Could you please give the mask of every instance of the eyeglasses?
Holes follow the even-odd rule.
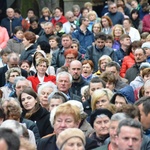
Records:
[[[74,18],[74,16],[73,16],[69,17],[67,18],[70,19]]]
[[[74,57],[66,57],[66,60],[74,60],[76,58]]]

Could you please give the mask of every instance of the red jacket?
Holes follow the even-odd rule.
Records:
[[[37,87],[40,82],[37,76],[37,74],[33,76],[30,76],[27,78],[30,82],[31,80],[32,86],[32,87],[36,93],[37,91]],[[56,81],[56,76],[48,75],[46,74],[44,78],[44,82],[46,82],[50,81],[54,83],[55,85]]]
[[[145,32],[150,32],[150,14],[146,15],[145,15],[142,21],[143,25],[143,27],[142,31]]]
[[[68,21],[67,20],[64,16],[61,16],[59,20],[56,21],[54,17],[51,22],[52,22],[54,26],[56,26],[54,25],[58,22],[61,22],[63,24]]]
[[[134,65],[135,63],[135,61],[133,53],[128,54],[130,55],[124,57],[122,64],[122,66],[120,72],[120,76],[124,78],[125,76],[125,74],[127,70],[128,69]]]

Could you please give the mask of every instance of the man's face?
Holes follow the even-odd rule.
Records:
[[[116,68],[115,66],[109,67],[106,66],[106,71],[108,71],[114,74],[116,78],[117,80],[119,76],[119,73]]]
[[[75,81],[79,80],[80,77],[82,72],[82,64],[81,63],[76,61],[72,61],[70,65],[69,72],[72,76],[73,80],[77,80]]]
[[[141,148],[142,139],[141,134],[141,130],[137,128],[125,126],[122,126],[120,130],[120,132],[116,139],[116,142],[118,146],[118,150],[140,150]]]
[[[110,125],[109,130],[110,139],[111,143],[117,144],[116,143],[117,129],[118,127],[119,121],[110,121]]]
[[[100,82],[98,83],[90,83],[90,86],[89,90],[91,97],[93,93],[93,92],[98,89],[104,88],[102,83]]]
[[[120,41],[121,45],[123,45],[129,47],[131,43],[131,42],[130,38],[126,37],[128,38],[124,38],[124,39]]]
[[[54,16],[57,17],[61,17],[62,16],[62,12],[58,9],[55,9],[55,13]]]
[[[18,81],[18,83],[17,83],[15,88],[17,97],[19,97],[20,94],[25,88],[30,87],[29,82],[25,80],[23,81]]]
[[[48,34],[52,34],[53,30],[53,27],[50,25],[48,25],[44,27],[44,31],[46,35],[47,34],[48,36]]]
[[[68,37],[63,37],[62,40],[62,46],[66,49],[70,48],[72,44],[72,40]]]
[[[105,45],[105,41],[101,39],[97,39],[95,42],[97,48],[102,49]]]
[[[56,83],[58,90],[67,94],[69,89],[71,86],[71,84],[68,76],[66,75],[63,75],[59,76],[58,82],[57,80]]]
[[[146,130],[150,128],[150,112],[147,116],[143,111],[143,104],[140,104],[138,107],[140,111],[141,121],[142,125],[144,129],[145,130]]]
[[[117,95],[115,99],[115,104],[116,108],[119,108],[126,104],[127,104],[125,98],[121,96]]]
[[[10,59],[7,63],[9,67],[9,68],[18,67],[18,61],[20,60],[15,59],[11,59],[10,57]]]
[[[14,16],[14,10],[11,8],[7,9],[7,13],[6,11],[8,17],[11,18],[15,17]]]
[[[134,53],[136,63],[140,63],[146,60],[146,56],[143,51],[143,50],[139,48],[140,49],[136,49]]]
[[[110,89],[112,92],[115,88],[115,84],[112,82],[108,82],[110,81],[106,82],[106,88]]]
[[[110,5],[109,10],[111,13],[116,13],[117,12],[117,8],[116,4],[112,4],[114,5]]]
[[[123,26],[125,29],[129,29],[131,26],[131,25],[128,20],[124,20],[123,22]]]
[[[31,10],[29,10],[27,14],[28,18],[30,19],[30,18],[35,16],[34,12]]]
[[[61,114],[57,116],[56,117],[54,121],[54,131],[56,134],[57,135],[63,131],[64,130],[68,128],[77,128],[79,124],[80,123],[76,123],[74,117],[70,114],[71,115],[67,114]]]

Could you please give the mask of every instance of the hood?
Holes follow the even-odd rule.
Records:
[[[115,104],[115,99],[117,95],[120,95],[124,97],[126,101],[127,105],[128,103],[133,104],[135,101],[134,92],[132,87],[129,85],[128,85],[123,88],[119,90],[115,93],[110,101],[112,104]]]
[[[37,53],[41,53],[44,57],[45,59],[46,57],[46,53],[42,50],[36,50],[33,56],[33,62],[34,68],[36,66],[35,55]]]

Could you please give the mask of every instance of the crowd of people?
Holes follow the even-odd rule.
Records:
[[[132,0],[130,3],[123,0],[107,0],[107,2],[101,11],[103,15],[99,16],[97,12],[93,10],[93,4],[87,1],[82,8],[77,3],[68,11],[63,14],[63,8],[57,7],[51,10],[47,7],[42,8],[40,17],[36,16],[33,8],[29,8],[27,12],[27,17],[23,18],[19,9],[7,8],[6,13],[7,17],[2,19],[0,25],[0,127],[0,149],[23,150],[109,150],[150,150],[150,7],[148,1],[140,0],[142,1]]]

